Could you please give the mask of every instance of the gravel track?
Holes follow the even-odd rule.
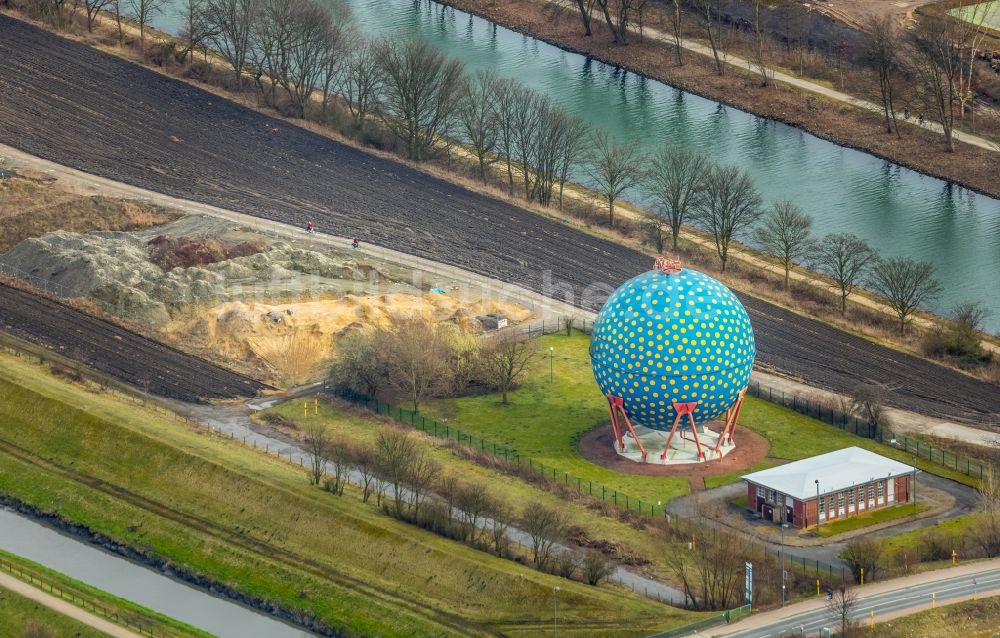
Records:
[[[522,285],[588,309],[596,309],[615,286],[652,266],[647,256],[494,199],[486,197],[252,111],[201,90],[0,15],[0,142],[64,165],[162,193],[298,225],[314,220],[320,231],[345,236],[359,235],[363,240]],[[952,420],[991,424],[1000,414],[1000,388],[908,355],[902,354],[748,296],[740,295],[756,331],[759,364],[825,389],[845,393],[864,380],[880,380],[895,388],[892,401],[897,407]]]
[[[148,387],[148,392],[193,403],[211,398],[229,398],[256,395],[267,386],[252,379],[224,369],[52,300],[0,284],[0,328],[20,337],[41,345],[140,387]]]

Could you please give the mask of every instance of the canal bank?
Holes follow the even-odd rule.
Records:
[[[413,3],[389,0],[388,4],[371,0],[340,0],[350,7],[363,30],[372,37],[423,38],[440,50],[464,62],[469,72],[486,68],[516,78],[590,124],[621,139],[636,138],[645,152],[669,143],[698,150],[717,163],[734,164],[750,173],[767,204],[786,199],[803,207],[814,219],[814,235],[849,231],[867,240],[884,258],[900,256],[931,260],[946,291],[931,310],[946,315],[955,304],[970,300],[981,301],[994,310],[986,328],[1000,330],[1000,302],[991,291],[1000,270],[1000,201],[925,173],[936,172],[933,166],[914,164],[921,172],[887,160],[896,139],[881,132],[879,118],[850,107],[785,89],[761,89],[752,77],[721,79],[705,69],[698,70],[692,54],[683,68],[693,72],[700,84],[682,90],[596,59],[601,56],[614,65],[630,54],[652,67],[660,79],[673,70],[660,53],[637,46],[613,47],[597,35],[576,47],[578,25],[555,19],[534,20],[530,12],[517,13],[517,6],[538,6],[526,1],[514,7],[476,0],[454,2],[499,20],[502,12],[512,24],[532,34],[555,29],[559,47],[437,2]],[[904,131],[903,139],[916,145],[907,152],[930,161],[955,159],[939,150],[940,142],[930,131]],[[977,175],[994,175],[1000,161],[996,154],[981,149],[958,154],[963,164],[976,165]],[[768,120],[698,96],[712,89],[743,108],[767,111]],[[819,129],[818,125],[857,129],[849,138]],[[995,178],[977,180],[979,190],[1000,190]],[[779,101],[773,104],[757,101],[762,91]],[[643,203],[643,194],[633,191],[627,197]],[[585,170],[572,177],[589,184]],[[850,118],[869,118],[861,124]]]
[[[63,521],[20,503],[4,499],[0,504],[0,548],[101,590],[222,638],[302,638],[315,635],[251,608],[263,604],[228,588],[195,575],[185,573],[156,559],[113,542],[80,526]],[[271,614],[282,615],[281,610],[267,609]]]

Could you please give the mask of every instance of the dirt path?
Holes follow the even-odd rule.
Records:
[[[583,309],[595,310],[622,281],[650,268],[648,256],[566,225],[251,111],[213,95],[6,17],[0,17],[0,57],[6,61],[0,68],[0,141],[42,158],[139,187],[301,227],[313,220],[322,232],[347,237],[357,234],[368,242],[521,286]],[[967,422],[989,422],[1000,410],[1000,388],[911,356],[896,352],[749,296],[740,295],[756,331],[759,365],[821,388],[846,393],[862,380],[879,379],[898,387],[893,403],[904,409]]]
[[[267,386],[247,377],[222,368],[57,302],[0,283],[0,329],[64,355],[158,395],[194,402],[209,398],[227,398],[256,395]]]
[[[51,595],[33,586],[23,582],[5,573],[0,573],[0,586],[24,597],[39,603],[59,613],[96,629],[114,638],[140,638],[139,634],[134,633],[120,626],[107,621],[64,600]]]

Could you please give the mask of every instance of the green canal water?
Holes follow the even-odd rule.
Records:
[[[1000,0],[993,0],[995,1],[961,7],[949,10],[949,14],[966,20],[981,23],[994,29],[1000,31]]]
[[[980,301],[992,310],[988,328],[1000,332],[1000,201],[927,176],[865,153],[841,147],[787,125],[761,118],[573,53],[428,0],[336,0],[349,6],[362,29],[369,35],[395,39],[424,38],[446,54],[462,60],[470,71],[486,68],[516,78],[578,116],[621,139],[636,138],[649,151],[666,142],[698,149],[716,162],[736,165],[750,172],[766,203],[787,199],[803,207],[813,218],[816,236],[831,232],[853,232],[870,242],[883,257],[905,256],[932,261],[945,291],[931,309],[944,313],[957,303],[968,300]],[[163,29],[176,30],[176,19],[167,8],[159,23]],[[633,191],[628,198],[641,203],[643,194]],[[1000,180],[1000,154],[996,174]],[[586,183],[586,175],[575,176]]]

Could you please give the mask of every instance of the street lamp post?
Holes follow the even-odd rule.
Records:
[[[816,521],[817,531],[820,523],[820,491],[818,478],[814,480],[816,487]]]
[[[784,555],[784,549],[783,536],[784,530],[788,525],[782,521],[780,530],[781,540],[780,546],[781,550],[780,555],[781,583],[781,606],[783,607],[785,603],[786,579],[783,555]]]
[[[553,380],[553,365],[554,351],[554,347],[550,347],[549,349],[550,353],[550,382],[554,381]]]
[[[560,590],[560,586],[555,586],[553,589],[553,603],[554,607],[553,622],[553,637],[557,636],[557,616],[558,594]]]

